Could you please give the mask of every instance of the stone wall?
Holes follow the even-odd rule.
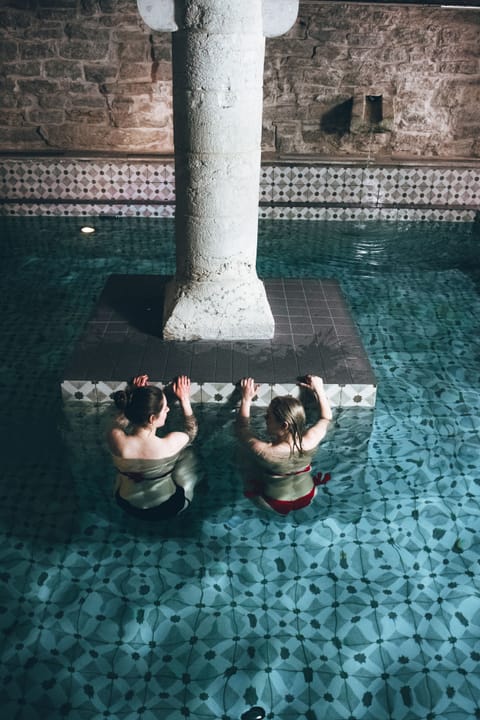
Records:
[[[453,161],[480,158],[480,60],[480,12],[407,5],[361,5],[301,1],[298,20],[287,36],[267,40],[264,85],[264,118],[263,149],[266,157],[315,155],[327,158],[392,159],[417,157]],[[151,32],[141,21],[135,0],[5,0],[0,7],[0,106],[0,152],[132,155],[173,152],[170,46],[170,35]]]
[[[304,153],[335,157],[357,156],[371,158],[387,157],[472,158],[480,155],[480,12],[419,6],[384,5],[380,6],[309,2],[301,2],[301,11],[296,24],[288,36],[268,41],[264,88],[264,148],[281,154]]]
[[[135,0],[7,0],[0,9],[0,52],[3,68],[0,89],[0,98],[3,109],[0,118],[0,151],[40,151],[150,153],[171,153],[173,148],[170,35],[153,33],[141,21]]]

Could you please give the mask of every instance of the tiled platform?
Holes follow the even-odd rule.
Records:
[[[275,321],[275,337],[271,340],[247,341],[165,341],[160,337],[164,290],[168,277],[155,275],[110,275],[94,312],[77,344],[64,372],[62,391],[64,401],[83,400],[96,403],[109,401],[111,393],[124,385],[125,381],[136,374],[147,373],[152,382],[165,385],[177,374],[188,374],[192,380],[192,398],[196,403],[231,401],[237,381],[244,376],[253,376],[261,385],[256,404],[267,405],[275,394],[297,394],[296,380],[301,374],[314,373],[323,377],[332,407],[374,407],[376,391],[375,377],[338,281],[330,279],[271,279],[264,282]]]

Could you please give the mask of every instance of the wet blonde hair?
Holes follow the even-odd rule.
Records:
[[[286,427],[293,440],[293,453],[296,449],[300,454],[303,454],[302,440],[305,431],[306,419],[304,407],[299,400],[290,396],[281,396],[273,399],[270,404],[268,409],[279,424]]]

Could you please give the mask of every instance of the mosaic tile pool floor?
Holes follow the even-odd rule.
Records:
[[[261,224],[258,265],[262,277],[336,277],[340,282],[379,382],[375,412],[361,408],[336,411],[335,421],[316,459],[318,468],[331,470],[332,478],[309,508],[283,519],[259,513],[240,493],[229,407],[201,408],[199,449],[206,480],[188,515],[175,523],[147,527],[123,516],[111,502],[112,469],[100,436],[104,417],[81,409],[73,419],[65,417],[59,391],[60,373],[110,273],[173,272],[173,227],[165,221],[99,219],[95,239],[81,240],[75,218],[1,218],[2,260],[0,399],[2,403],[3,470],[0,485],[0,678],[3,717],[14,720],[117,718],[121,720],[238,720],[251,706],[263,707],[267,718],[286,720],[469,720],[480,717],[480,452],[479,227],[473,224],[365,225],[275,221]]]

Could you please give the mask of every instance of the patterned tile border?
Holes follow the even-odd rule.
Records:
[[[366,220],[428,220],[471,221],[477,216],[480,199],[480,166],[453,168],[405,165],[399,166],[367,166],[359,164],[294,163],[262,164],[259,193],[259,217],[275,219]],[[0,158],[0,215],[103,215],[157,217],[173,217],[175,213],[175,172],[173,159],[151,160],[117,160],[44,158]]]
[[[111,394],[124,387],[126,383],[115,381],[85,381],[65,380],[61,385],[62,398],[64,403],[81,402],[87,405],[103,405],[111,402]],[[326,392],[332,407],[358,407],[371,408],[375,407],[376,393],[376,385],[348,385],[330,384],[325,386]],[[231,383],[192,383],[192,401],[199,404],[236,404],[238,395],[235,385]],[[295,384],[287,384],[283,385],[263,383],[253,403],[258,407],[267,407],[273,397],[280,395],[291,395],[298,398],[299,390]],[[163,388],[163,383],[158,382],[153,384]]]
[[[274,206],[266,207],[262,206],[259,211],[260,219],[317,220],[340,221],[367,221],[372,220],[411,221],[438,221],[461,222],[471,222],[477,219],[480,211],[475,209],[449,208],[384,208],[338,207],[316,207],[310,206],[302,207]]]
[[[62,203],[63,204],[42,202],[28,203],[0,203],[0,215],[19,216],[64,216],[91,217],[100,215],[134,217],[175,217],[175,205],[130,204]]]
[[[456,208],[399,208],[323,207],[314,207],[310,206],[272,206],[259,208],[258,219],[268,219],[349,221],[387,220],[396,221],[431,221],[472,222],[478,218],[480,210]],[[76,204],[58,205],[45,203],[23,204],[0,204],[0,216],[42,216],[87,217],[98,216],[170,218],[175,217],[175,206],[147,205],[118,205]]]

